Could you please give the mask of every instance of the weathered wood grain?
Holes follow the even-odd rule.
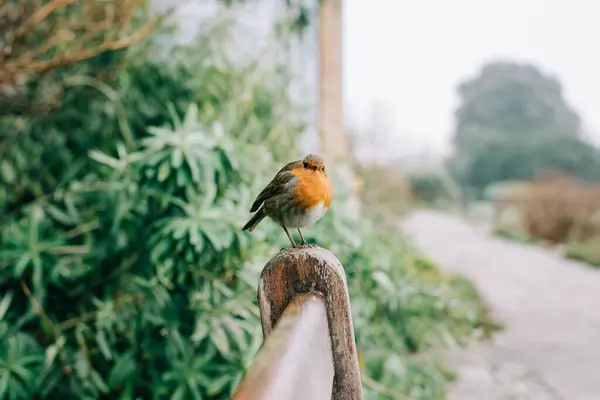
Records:
[[[334,367],[334,374],[332,396],[332,400],[362,400],[362,390],[348,293],[344,270],[338,259],[330,251],[316,247],[297,249],[284,249],[267,263],[261,275],[258,294],[263,333],[267,341],[274,328],[288,306],[296,296],[305,293],[318,293],[322,295],[325,302]],[[311,382],[304,381],[308,386]],[[310,354],[307,348],[306,355]]]
[[[297,295],[287,307],[275,329],[265,342],[258,356],[251,366],[233,398],[235,400],[330,400],[334,373],[325,302],[321,295],[314,293]]]

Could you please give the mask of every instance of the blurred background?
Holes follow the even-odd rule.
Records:
[[[365,399],[497,399],[522,387],[512,375],[501,385],[474,382],[478,394],[456,391],[465,378],[460,366],[445,356],[449,349],[471,356],[473,343],[488,343],[514,324],[530,334],[550,331],[578,315],[570,307],[575,292],[586,305],[599,304],[594,266],[600,266],[600,116],[600,60],[590,51],[600,30],[595,22],[597,6],[585,0],[425,1],[373,0],[0,0],[0,399],[58,398],[105,399],[229,399],[263,343],[255,291],[264,263],[288,242],[276,224],[265,223],[251,234],[241,231],[253,199],[282,165],[312,152],[322,154],[335,187],[335,202],[325,218],[304,232],[309,242],[328,248],[343,262],[347,275]],[[527,317],[547,308],[513,307],[516,297],[524,304],[539,288],[532,283],[553,281],[556,285],[549,299],[565,306],[540,326]],[[560,398],[588,399],[575,389],[588,385],[554,370],[548,377]],[[589,313],[571,325],[588,333],[586,347],[599,344],[591,338],[600,323]],[[533,357],[539,365],[576,361],[573,355],[585,345],[569,344],[560,362]],[[580,368],[592,373],[600,363],[599,353]],[[494,260],[509,263],[515,269],[484,268]],[[489,358],[482,368],[493,375]]]

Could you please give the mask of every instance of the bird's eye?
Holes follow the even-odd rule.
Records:
[[[304,168],[309,168],[309,166],[307,162],[304,162],[303,164]]]
[[[314,165],[313,164],[312,169],[316,171],[318,167],[316,166],[318,165]]]

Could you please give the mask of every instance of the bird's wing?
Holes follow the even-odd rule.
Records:
[[[289,163],[282,167],[273,179],[259,194],[251,207],[250,212],[254,212],[257,211],[264,201],[285,191],[287,184],[296,176],[291,172],[293,168],[298,168],[302,166],[302,161],[298,160]]]

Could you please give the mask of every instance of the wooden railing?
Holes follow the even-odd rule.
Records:
[[[263,333],[265,340],[263,346],[234,395],[233,400],[362,400],[362,390],[347,288],[343,267],[334,255],[321,248],[285,249],[267,263],[261,275],[258,296]]]

